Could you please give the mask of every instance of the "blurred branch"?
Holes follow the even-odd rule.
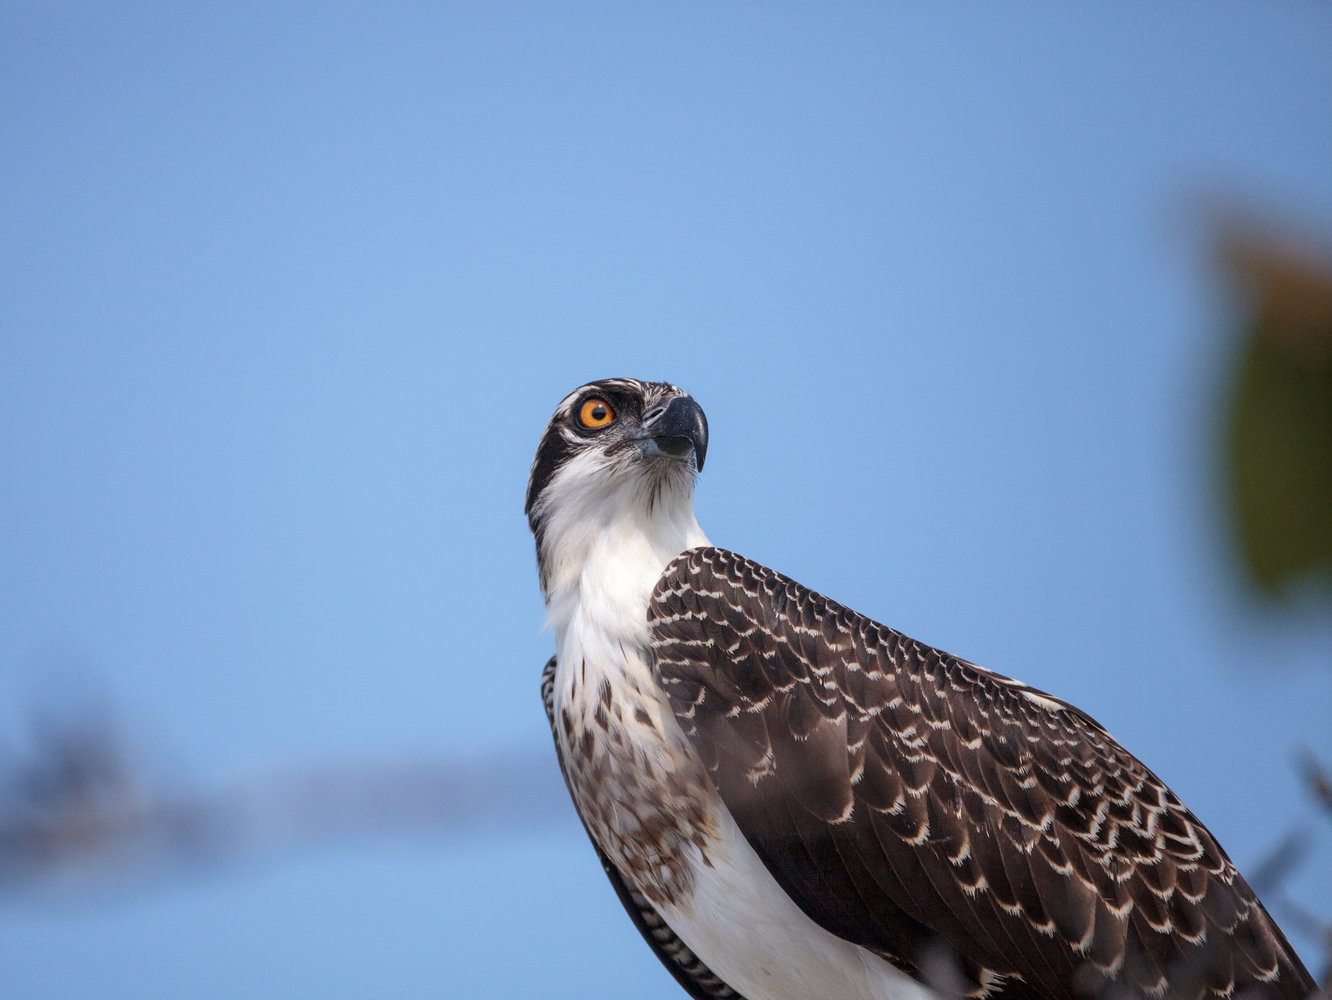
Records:
[[[412,832],[442,834],[488,826],[521,829],[552,822],[569,808],[550,754],[504,752],[470,760],[416,760],[371,765],[342,764],[285,772],[213,792],[149,787],[115,727],[105,717],[36,725],[28,753],[0,763],[0,893],[51,878],[144,877],[155,872],[237,862],[278,849],[334,840]]]
[[[1318,943],[1323,955],[1323,970],[1316,975],[1321,984],[1319,996],[1332,996],[1332,919],[1321,917],[1297,903],[1287,892],[1293,875],[1306,859],[1312,845],[1311,839],[1305,832],[1293,831],[1286,834],[1253,871],[1250,883],[1284,924]],[[1298,759],[1297,764],[1307,790],[1320,809],[1332,817],[1332,774],[1309,751],[1303,751]]]
[[[1308,789],[1317,804],[1332,817],[1332,773],[1306,749],[1300,755],[1297,761],[1297,765]]]

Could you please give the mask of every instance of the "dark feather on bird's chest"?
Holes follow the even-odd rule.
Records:
[[[714,830],[713,803],[716,797],[697,758],[671,717],[663,716],[658,698],[644,691],[632,675],[590,677],[584,660],[569,679],[566,698],[558,695],[556,704],[565,763],[573,796],[591,835],[629,881],[654,903],[679,905],[690,896],[694,859],[707,863],[708,842]]]

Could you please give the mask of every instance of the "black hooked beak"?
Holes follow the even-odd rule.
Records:
[[[701,471],[704,465],[708,440],[707,421],[702,409],[692,398],[686,395],[673,398],[663,406],[654,407],[643,415],[642,425],[646,435],[660,452],[678,458],[685,458],[692,454],[697,471]]]

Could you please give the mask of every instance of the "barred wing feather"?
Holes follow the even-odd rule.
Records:
[[[648,609],[656,671],[672,707],[738,825],[783,889],[821,926],[884,957],[919,978],[955,993],[1012,997],[1304,997],[1314,989],[1309,974],[1215,839],[1163,783],[1088,716],[1071,705],[897,633],[733,552],[703,547],[678,556],[660,579]]]

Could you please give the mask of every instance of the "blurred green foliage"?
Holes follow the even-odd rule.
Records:
[[[1311,580],[1332,585],[1332,262],[1248,229],[1234,229],[1223,239],[1223,261],[1245,304],[1243,342],[1236,356],[1226,415],[1224,466],[1239,553],[1249,578],[1265,593],[1279,597]]]

